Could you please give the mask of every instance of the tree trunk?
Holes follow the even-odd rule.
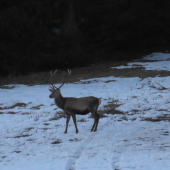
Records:
[[[65,15],[64,17],[63,28],[63,35],[67,38],[73,43],[75,43],[75,45],[81,44],[80,43],[82,39],[82,34],[80,30],[77,25],[76,20],[76,18],[74,12],[73,6],[73,2],[74,1],[70,0],[68,2],[68,10]]]

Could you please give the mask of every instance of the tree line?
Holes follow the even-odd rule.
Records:
[[[163,47],[170,45],[170,1],[166,0],[92,0],[28,0],[0,0],[0,75],[5,76],[9,74],[17,75],[40,71],[44,71],[58,68],[62,69],[66,68],[79,67],[103,60],[118,60],[123,58],[113,55],[119,52],[140,51],[144,49],[148,49],[157,46]]]

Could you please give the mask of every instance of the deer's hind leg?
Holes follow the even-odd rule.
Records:
[[[97,113],[96,111],[95,125],[94,131],[98,130],[97,129],[100,117]]]
[[[72,113],[71,115],[74,123],[75,124],[76,132],[77,134],[78,132],[78,130],[76,120],[76,115]]]
[[[97,114],[97,111],[98,107],[96,107],[96,108],[91,110],[92,115],[94,119],[94,123],[91,129],[91,131],[96,131],[97,129],[98,124],[100,116]]]
[[[91,129],[91,131],[96,131],[97,129],[98,124],[100,117],[96,112],[96,114],[94,118],[94,123]]]
[[[93,130],[95,125],[95,121],[94,119],[94,123],[91,129],[91,133]]]

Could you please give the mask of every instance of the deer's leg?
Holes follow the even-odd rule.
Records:
[[[94,132],[95,131],[97,130],[97,128],[100,117],[96,112],[96,116],[95,123],[96,121],[95,126]]]
[[[91,133],[93,130],[96,123],[94,118],[94,123],[91,129]]]
[[[94,123],[91,129],[91,133],[94,129],[94,127],[96,127],[97,120],[96,122],[97,118],[96,116],[97,110],[97,108],[95,109],[92,108],[91,112],[94,119]]]
[[[75,125],[76,131],[77,134],[78,132],[78,130],[76,120],[76,115],[75,114],[71,114],[72,116],[73,121]]]
[[[92,127],[91,131],[96,131],[97,129],[98,124],[100,116],[99,118],[99,115],[96,114],[94,119],[94,123]]]
[[[67,133],[68,126],[70,119],[70,114],[67,114],[66,124],[66,128],[64,133]]]

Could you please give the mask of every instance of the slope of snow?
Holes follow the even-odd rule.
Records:
[[[147,70],[165,70],[170,71],[170,54],[168,53],[154,53],[152,54],[151,54],[147,56],[143,57],[143,60],[153,60],[153,62],[132,62],[127,64],[127,66],[123,66],[113,67],[110,68],[115,68],[120,69],[129,68],[144,67],[146,71]]]
[[[65,84],[62,88],[62,92],[63,96],[71,97],[95,96],[101,98],[102,102],[98,110],[105,109],[105,105],[110,104],[121,104],[116,109],[118,114],[103,114],[107,117],[101,118],[96,132],[89,132],[93,123],[93,119],[88,116],[77,116],[77,122],[79,133],[75,134],[75,128],[72,120],[70,121],[67,134],[63,134],[65,127],[65,118],[60,118],[54,121],[53,118],[60,115],[61,110],[54,105],[54,100],[49,98],[48,85],[27,86],[23,85],[10,85],[16,87],[12,89],[0,89],[0,130],[0,170],[54,170],[58,169],[63,170],[128,170],[170,170],[170,129],[169,131],[170,123],[167,121],[160,121],[158,122],[144,121],[149,118],[157,120],[160,116],[170,116],[170,95],[169,91],[170,83],[170,77],[158,77],[141,79],[137,77],[129,78],[117,78],[112,76],[108,77],[83,80],[77,83],[69,84]],[[157,61],[156,68],[162,70],[165,65],[161,61]],[[153,68],[152,63],[149,61],[147,67]],[[84,83],[86,81],[92,82],[88,84]],[[161,59],[164,54],[160,55]]]
[[[170,53],[153,53],[149,55],[143,57],[143,60],[170,60]]]

